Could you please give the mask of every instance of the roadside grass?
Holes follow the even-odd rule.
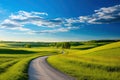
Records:
[[[93,49],[80,50],[76,49],[66,50],[64,51],[67,53],[53,56],[50,56],[47,60],[51,65],[52,66],[61,71],[69,75],[74,77],[78,80],[120,80],[120,63],[119,65],[120,57],[120,42],[117,42],[113,43],[106,45],[98,47],[92,48]]]
[[[28,70],[28,66],[31,60],[40,56],[44,56],[58,54],[53,48],[48,47],[44,47],[30,48],[21,48],[23,47],[17,48],[11,47],[5,44],[4,45],[6,45],[6,48],[5,46],[3,47],[3,43],[1,46],[0,44],[0,80],[28,80],[28,73],[27,75]]]
[[[1,74],[0,77],[1,80],[3,79],[6,80],[24,80],[28,79],[27,70],[29,61],[38,56],[35,56],[31,57],[25,58],[19,61],[15,64],[14,65],[9,67],[6,72]]]

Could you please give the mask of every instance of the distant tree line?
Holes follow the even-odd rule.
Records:
[[[73,41],[69,42],[22,42],[18,41],[20,42],[16,41],[0,41],[0,43],[8,43],[9,46],[16,47],[24,47],[28,48],[35,47],[54,47],[68,49],[72,46],[88,45],[93,44],[97,46],[108,44],[108,43],[120,41],[120,40],[92,40],[90,41],[80,41],[76,42],[78,41],[74,42],[75,41],[71,42]],[[12,43],[14,44],[11,44]]]

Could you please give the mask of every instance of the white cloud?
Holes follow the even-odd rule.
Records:
[[[111,7],[105,7],[107,8],[103,7],[105,8],[100,8],[99,10],[95,10],[95,14],[91,15],[92,16],[87,16],[88,18],[87,22],[93,24],[100,24],[109,23],[120,22],[120,14],[119,16],[120,12],[120,5],[116,5]]]
[[[91,15],[84,16],[80,16],[77,18],[73,18],[67,19],[67,20],[69,24],[67,25],[71,25],[73,23],[81,23],[86,24],[84,23],[91,24],[102,24],[111,23],[120,22],[120,5],[116,5],[111,7],[105,7],[107,8],[104,7],[94,11],[95,13]]]
[[[16,30],[25,31],[34,32],[38,32],[36,31],[28,29],[30,28],[25,28],[25,25],[30,24],[38,26],[39,28],[42,27],[46,27],[55,29],[53,30],[44,30],[40,32],[65,32],[70,30],[73,28],[69,29],[70,25],[68,26],[65,25],[68,24],[69,24],[69,18],[67,22],[67,19],[59,18],[51,19],[47,19],[44,17],[48,15],[47,13],[39,12],[31,12],[21,11],[17,11],[19,12],[10,15],[8,19],[6,19],[0,23],[0,27],[2,28]],[[60,28],[56,30],[55,30],[56,28]]]
[[[120,22],[120,5],[116,5],[111,7],[106,7],[106,8],[104,7],[97,10],[95,10],[95,13],[91,15],[75,17],[76,18],[55,18],[51,19],[45,18],[49,15],[47,13],[41,12],[37,12],[31,11],[33,12],[21,11],[23,10],[16,12],[18,13],[11,14],[7,19],[3,20],[0,24],[0,28],[2,28],[14,30],[27,31],[29,34],[29,32],[36,33],[49,33],[64,32],[68,32],[68,31],[77,29],[82,26],[84,25],[82,24],[104,24],[109,23]],[[45,27],[49,28],[48,30],[44,30],[40,31],[36,30],[31,30],[29,27],[27,28],[24,26],[28,24],[31,24],[37,26],[38,28]]]
[[[42,27],[56,27],[61,25],[62,23],[62,21],[57,19],[53,19],[49,20],[50,19],[45,19],[45,16],[49,15],[47,13],[33,12],[20,11],[16,14],[11,14],[8,19],[7,19],[2,22],[1,26],[4,26],[2,24],[11,25],[15,24],[15,23],[20,25],[22,27],[27,24],[31,24]],[[9,23],[7,22],[6,21],[6,20],[10,22]],[[16,27],[18,27],[17,25]]]

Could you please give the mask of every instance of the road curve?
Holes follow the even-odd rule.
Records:
[[[28,72],[29,78],[29,80],[75,80],[73,78],[66,75],[60,72],[53,68],[46,62],[47,56],[43,57],[40,57],[33,60],[31,62],[29,66]]]

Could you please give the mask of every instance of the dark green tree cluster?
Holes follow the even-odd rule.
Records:
[[[71,46],[69,42],[65,42],[62,44],[62,48],[65,49],[70,49]]]
[[[31,45],[29,44],[25,44],[25,48],[31,48]]]
[[[70,42],[59,42],[55,44],[56,48],[61,48],[66,49],[70,49],[71,45]]]

